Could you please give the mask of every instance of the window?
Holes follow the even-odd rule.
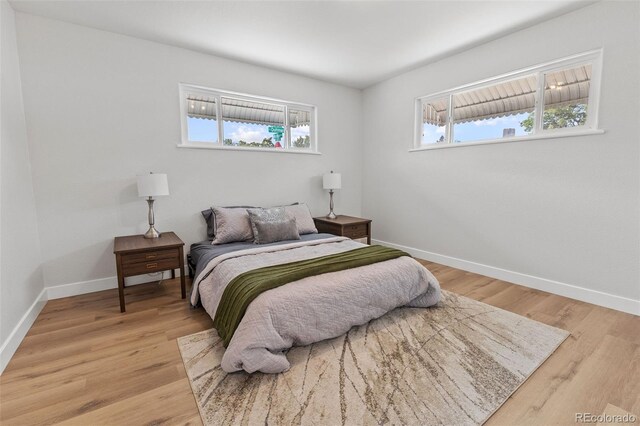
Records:
[[[415,148],[419,149],[437,146],[451,146],[472,143],[480,143],[554,137],[589,132],[602,132],[597,130],[597,107],[599,91],[599,72],[601,60],[601,51],[594,51],[475,83],[416,100],[416,134]]]
[[[453,143],[461,143],[486,139],[496,139],[504,137],[524,136],[532,132],[522,123],[535,113],[535,97],[537,86],[535,75],[529,75],[524,77],[507,81],[494,85],[452,95],[453,101]]]
[[[592,73],[592,64],[585,64],[577,67],[550,72],[544,74],[544,103],[542,119],[542,128],[546,130],[584,126],[587,123],[590,85]]]
[[[446,130],[446,125],[448,121],[449,101],[449,97],[443,97],[441,98],[437,98],[430,101],[426,101],[422,103],[421,108],[423,117],[422,122],[422,129],[421,140],[422,144],[426,144],[443,143],[447,141]]]
[[[202,95],[191,95],[187,100],[188,140],[195,142],[203,142],[217,144],[218,140],[217,109],[215,98]]]
[[[209,89],[185,84],[180,84],[180,96],[182,120],[182,146],[202,148],[241,149],[252,149],[287,152],[316,153],[318,148],[315,139],[315,107],[271,99]]]

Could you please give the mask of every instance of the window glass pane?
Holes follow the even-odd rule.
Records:
[[[188,140],[192,142],[201,142],[218,143],[218,132],[216,112],[215,98],[202,95],[188,94],[185,99],[187,111],[187,124]]]
[[[535,95],[537,88],[537,79],[535,75],[528,76],[453,95],[454,108],[453,143],[460,143],[490,139],[498,139],[508,137],[524,136],[531,133],[534,125]]]
[[[291,140],[291,147],[302,149],[310,148],[311,144],[310,137],[310,131],[311,111],[299,110],[291,108],[289,110],[289,121]]]
[[[578,67],[552,72],[545,74],[544,112],[542,125],[544,129],[552,129],[574,127],[586,124],[592,65],[586,64]]]
[[[423,144],[446,143],[446,128],[448,109],[448,96],[434,101],[422,101],[422,132],[421,143]]]
[[[283,148],[284,143],[284,107],[275,105],[251,101],[247,101],[224,97],[221,99],[222,105],[222,110],[224,137],[223,144],[229,146],[266,148]]]

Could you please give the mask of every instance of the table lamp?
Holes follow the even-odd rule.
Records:
[[[157,174],[151,173],[147,175],[142,175],[137,177],[137,185],[139,197],[148,197],[147,201],[149,209],[148,213],[149,229],[144,235],[144,238],[152,239],[160,237],[160,233],[154,228],[154,212],[153,205],[155,200],[152,198],[155,196],[164,196],[169,195],[168,181],[166,174]]]
[[[341,189],[341,174],[332,172],[323,175],[323,189],[329,190],[330,198],[330,211],[326,218],[332,219],[336,219],[336,216],[333,210],[334,206],[333,197],[334,190]]]

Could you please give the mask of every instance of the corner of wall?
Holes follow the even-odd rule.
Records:
[[[43,288],[40,293],[29,308],[28,308],[11,333],[5,340],[0,347],[0,374],[2,374],[35,321],[47,302],[47,293],[45,288]]]
[[[3,326],[0,330],[0,373],[2,373],[47,301],[47,293],[45,289],[40,246],[40,237],[37,227],[37,216],[22,90],[22,86],[15,20],[15,13],[11,5],[5,0],[0,0],[0,42],[2,54],[0,60],[0,92],[2,93],[0,105],[0,225],[0,290],[0,316]],[[27,251],[33,255],[27,256]],[[9,252],[7,246],[12,247]],[[7,227],[8,220],[11,226]]]

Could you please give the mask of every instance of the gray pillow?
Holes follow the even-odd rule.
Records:
[[[249,241],[253,239],[253,234],[248,212],[246,208],[238,208],[212,207],[215,218],[215,237],[211,243],[215,245],[241,241]]]
[[[260,208],[247,210],[254,237],[254,244],[264,244],[287,240],[300,240],[295,218],[288,216],[284,207],[275,207],[277,208],[262,209]]]
[[[211,238],[215,237],[215,218],[213,212],[214,211],[211,208],[201,211],[201,213],[207,225],[207,235],[210,239]]]
[[[201,211],[201,213],[204,218],[207,225],[207,234],[210,239],[214,239],[216,232],[216,220],[213,208],[212,206],[211,208]],[[225,206],[224,208],[233,209],[237,209],[235,208],[242,209],[253,208],[256,206]]]
[[[298,231],[300,235],[315,233],[319,233],[316,227],[312,216],[308,207],[305,203],[297,203],[293,205],[285,206],[285,211],[289,217],[295,218]]]

